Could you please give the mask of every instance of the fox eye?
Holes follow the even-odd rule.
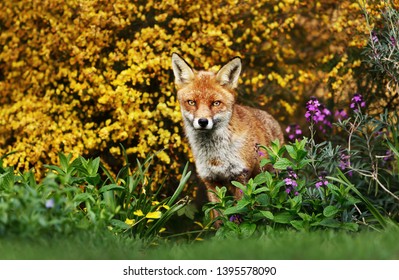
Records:
[[[219,101],[215,101],[211,104],[214,106],[218,106],[222,103]]]
[[[195,106],[196,104],[197,103],[193,100],[188,100],[187,103],[191,106]]]

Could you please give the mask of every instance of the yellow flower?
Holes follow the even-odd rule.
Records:
[[[161,218],[162,214],[160,211],[153,211],[155,212],[150,212],[146,214],[146,218],[153,219],[157,219]]]
[[[130,219],[126,218],[125,223],[128,225],[132,226],[135,222],[135,220],[134,219]]]
[[[165,204],[161,206],[163,207],[163,208],[167,210],[168,210],[171,208],[167,205]]]
[[[144,216],[143,212],[141,212],[143,211],[139,209],[139,210],[134,211],[133,214],[139,217],[142,216]]]
[[[164,204],[160,206],[156,209],[158,210],[162,208],[166,209],[167,210],[171,209],[170,208],[168,205]]]

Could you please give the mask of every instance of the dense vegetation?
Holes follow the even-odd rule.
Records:
[[[214,235],[218,238],[259,236],[281,230],[314,231],[329,229],[353,232],[395,227],[399,220],[399,127],[397,109],[399,98],[399,6],[395,1],[319,1],[305,5],[295,0],[273,1],[198,1],[189,5],[183,1],[72,1],[50,0],[38,2],[4,0],[0,5],[0,237],[46,237],[88,231],[109,231],[114,235],[138,239],[147,244],[163,238],[173,239],[200,240]],[[286,133],[286,144],[276,142],[270,147],[262,147],[258,152],[270,155],[260,165],[273,164],[274,172],[264,171],[245,185],[233,182],[243,193],[243,199],[236,202],[223,186],[215,192],[221,201],[202,205],[195,203],[201,186],[192,171],[191,155],[181,127],[181,118],[173,87],[170,60],[172,51],[180,52],[196,68],[213,68],[237,55],[242,56],[244,67],[238,101],[268,110],[281,122]],[[210,213],[212,209],[219,211],[222,226],[215,230]]]

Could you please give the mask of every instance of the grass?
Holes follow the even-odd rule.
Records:
[[[59,236],[48,239],[43,238],[33,240],[17,238],[0,239],[0,259],[22,259],[26,260],[37,259],[41,260],[56,259],[69,259],[78,260],[93,259],[98,260],[127,259],[154,260],[152,259],[182,260],[235,259],[239,260],[252,259],[303,260],[339,260],[343,259],[356,260],[374,260],[399,259],[399,244],[396,239],[399,233],[398,228],[391,228],[382,232],[372,231],[364,231],[356,233],[337,232],[332,230],[309,232],[283,231],[242,240],[225,239],[221,240],[213,239],[191,243],[179,240],[171,241],[161,241],[161,244],[147,246],[141,241],[111,235],[107,233],[93,234],[87,233],[66,237]]]

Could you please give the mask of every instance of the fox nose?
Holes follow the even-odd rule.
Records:
[[[208,124],[209,123],[208,119],[204,118],[200,118],[198,121],[198,125],[199,124],[201,128],[205,128]]]

